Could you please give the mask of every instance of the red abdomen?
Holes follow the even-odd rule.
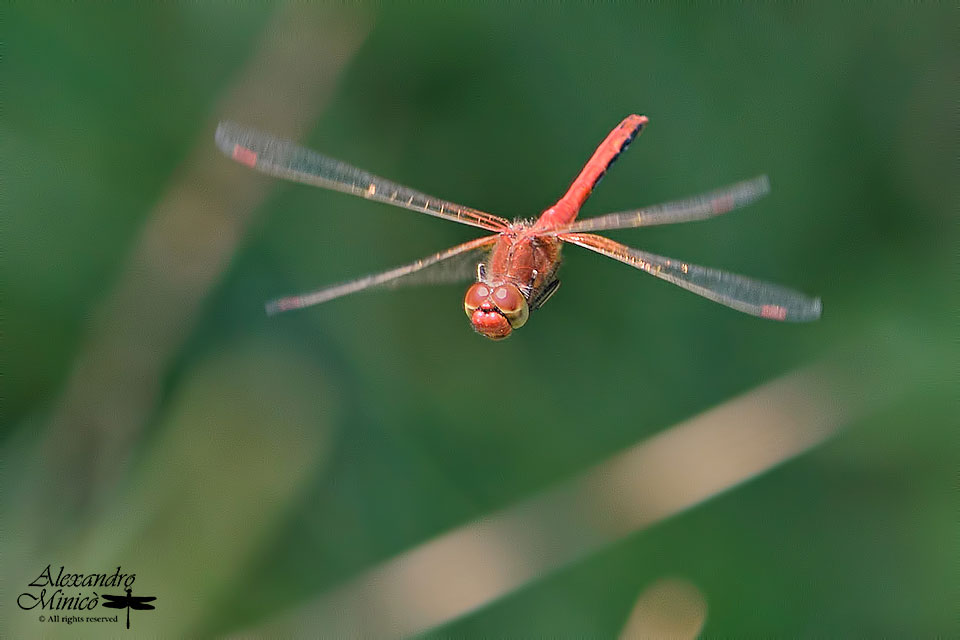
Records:
[[[569,188],[565,195],[552,207],[546,210],[537,221],[534,228],[539,229],[557,228],[572,223],[586,199],[609,167],[641,131],[648,121],[648,117],[634,114],[629,116],[613,129],[599,146]]]

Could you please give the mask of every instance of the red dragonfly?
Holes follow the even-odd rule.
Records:
[[[221,122],[215,135],[218,146],[229,157],[261,172],[290,180],[345,192],[480,228],[492,233],[403,266],[299,295],[281,298],[267,304],[268,314],[307,307],[370,288],[428,281],[448,281],[476,276],[464,299],[464,309],[476,332],[495,340],[504,339],[527,322],[530,312],[541,307],[561,284],[556,275],[562,243],[574,244],[612,258],[736,310],[764,318],[802,322],[820,318],[821,301],[783,287],[641,251],[589,232],[657,225],[707,219],[751,203],[770,191],[766,175],[683,200],[576,221],[577,213],[605,172],[649,121],[646,116],[630,115],[607,135],[562,198],[533,221],[507,219],[433,197],[376,176],[296,144],[229,122]]]

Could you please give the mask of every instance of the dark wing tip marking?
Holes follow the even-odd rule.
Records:
[[[231,156],[234,160],[250,167],[255,167],[257,163],[257,153],[236,143]]]
[[[221,121],[218,126],[215,135],[215,140],[218,147],[225,155],[238,162],[250,167],[256,167],[258,154],[242,143],[244,137],[250,138],[243,135],[245,130],[237,124],[227,121]]]
[[[779,320],[781,321],[786,319],[787,311],[784,307],[777,305],[763,305],[761,308],[761,317],[769,319]]]
[[[766,319],[770,319],[779,321],[798,322],[811,322],[819,319],[822,311],[822,305],[820,297],[810,300],[805,300],[805,304],[796,306],[792,309],[776,304],[772,304],[762,305],[759,316]]]

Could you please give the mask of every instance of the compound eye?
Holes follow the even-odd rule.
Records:
[[[464,300],[464,309],[467,316],[471,316],[490,296],[491,290],[487,285],[478,282],[470,286],[467,291]]]
[[[499,310],[508,320],[512,328],[518,328],[524,325],[529,316],[529,312],[527,301],[517,287],[511,284],[505,284],[497,287],[493,290],[492,300]]]

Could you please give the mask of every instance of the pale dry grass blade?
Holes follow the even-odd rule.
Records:
[[[79,519],[99,509],[124,472],[131,448],[155,407],[162,377],[194,324],[200,304],[228,264],[271,184],[224,160],[212,140],[217,120],[227,116],[253,123],[269,123],[271,130],[294,136],[310,128],[330,97],[341,69],[359,47],[369,28],[369,18],[345,7],[325,7],[308,3],[292,3],[281,6],[247,65],[227,89],[205,126],[199,127],[194,148],[150,214],[115,285],[94,311],[91,325],[61,397],[56,404],[30,477],[39,478],[38,485],[27,490],[34,523],[16,527],[22,530],[62,531],[64,523]]]
[[[576,478],[557,485],[524,502],[451,531],[399,555],[323,595],[306,606],[238,637],[284,636],[301,638],[322,629],[326,635],[344,637],[402,637],[420,633],[466,615],[557,569],[633,533],[690,508],[816,446],[859,417],[892,400],[902,390],[862,376],[862,363],[846,354],[777,379],[666,430],[602,462]]]

